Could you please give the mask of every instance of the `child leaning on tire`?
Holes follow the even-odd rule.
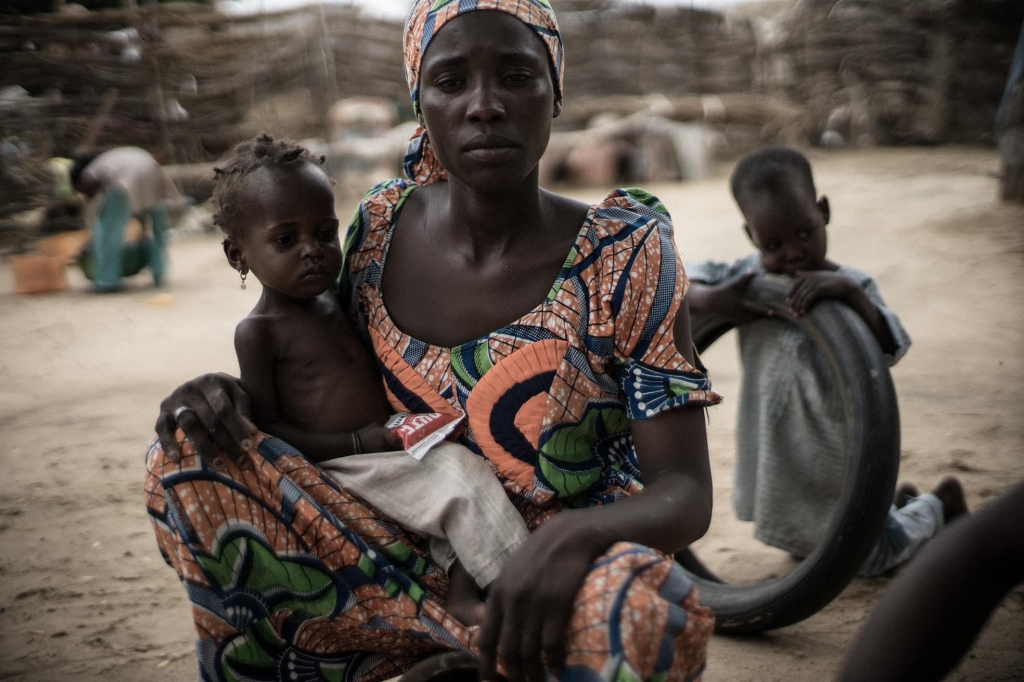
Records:
[[[826,196],[818,199],[809,162],[802,154],[789,148],[771,147],[752,153],[740,161],[731,178],[732,193],[745,219],[745,232],[759,251],[730,265],[710,262],[685,264],[692,284],[688,297],[690,311],[725,317],[738,327],[744,378],[739,406],[733,503],[739,519],[754,522],[757,539],[803,558],[824,538],[842,489],[845,467],[845,417],[834,377],[812,340],[796,325],[772,318],[771,310],[744,299],[744,292],[752,277],[766,272],[794,277],[786,302],[797,316],[806,314],[817,303],[828,298],[845,302],[863,319],[877,340],[890,367],[906,353],[911,341],[896,315],[887,308],[873,279],[865,273],[826,259],[826,227],[831,214]],[[947,477],[932,493],[920,495],[912,484],[900,485],[880,537],[860,570],[860,575],[879,575],[903,563],[955,516],[967,512],[962,488],[957,478]]]

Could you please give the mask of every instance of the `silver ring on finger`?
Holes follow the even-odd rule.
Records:
[[[176,409],[173,414],[174,419],[176,423],[181,424],[181,418],[185,413],[189,412],[196,413],[193,409],[187,406],[181,406]]]

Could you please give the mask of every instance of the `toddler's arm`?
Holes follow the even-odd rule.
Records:
[[[855,310],[868,326],[884,353],[891,356],[896,354],[898,347],[888,323],[878,306],[869,297],[861,283],[852,277],[839,272],[823,271],[816,271],[800,274],[794,282],[787,298],[787,302],[796,314],[801,316],[805,314],[819,301],[825,299],[837,299],[842,300]]]
[[[711,262],[689,262],[684,265],[690,281],[690,285],[685,298],[690,314],[704,313],[724,317],[736,326],[774,314],[769,308],[744,299],[744,293],[750,281],[758,273],[754,266],[757,260],[749,257],[730,264]]]
[[[261,430],[285,441],[296,448],[310,460],[316,462],[363,452],[381,452],[399,449],[402,445],[399,437],[381,424],[370,424],[353,433],[320,433],[297,427],[284,421],[280,415],[275,369],[276,350],[271,327],[257,319],[247,318],[236,327],[235,348],[240,368],[242,385],[252,402],[253,420]]]
[[[278,421],[264,426],[257,422],[261,429],[297,448],[307,459],[319,463],[330,459],[364,453],[385,452],[401,449],[402,445],[399,436],[389,429],[380,424],[372,423],[357,430],[353,439],[353,432],[329,433],[319,433],[296,427],[282,421]]]
[[[762,318],[773,316],[773,311],[769,308],[745,299],[744,293],[751,280],[756,274],[753,270],[731,278],[717,285],[708,285],[694,281],[687,292],[686,299],[690,313],[707,313],[724,317],[736,326]]]

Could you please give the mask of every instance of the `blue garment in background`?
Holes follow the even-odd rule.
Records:
[[[115,289],[123,276],[135,274],[145,266],[149,267],[156,285],[162,285],[166,269],[165,259],[166,237],[169,221],[166,208],[160,205],[144,210],[140,218],[149,217],[151,232],[144,234],[138,243],[124,244],[125,229],[132,216],[128,194],[121,187],[113,186],[107,190],[97,213],[95,222],[92,226],[91,267],[83,263],[83,269],[99,290],[108,291]]]

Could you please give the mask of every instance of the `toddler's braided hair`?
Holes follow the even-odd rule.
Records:
[[[237,236],[243,227],[240,221],[244,187],[249,176],[259,168],[290,168],[306,161],[320,167],[325,161],[325,156],[315,156],[306,148],[284,139],[276,140],[266,133],[262,133],[255,138],[238,144],[234,149],[231,157],[224,167],[215,167],[214,188],[212,197],[215,208],[213,222],[227,235]]]

